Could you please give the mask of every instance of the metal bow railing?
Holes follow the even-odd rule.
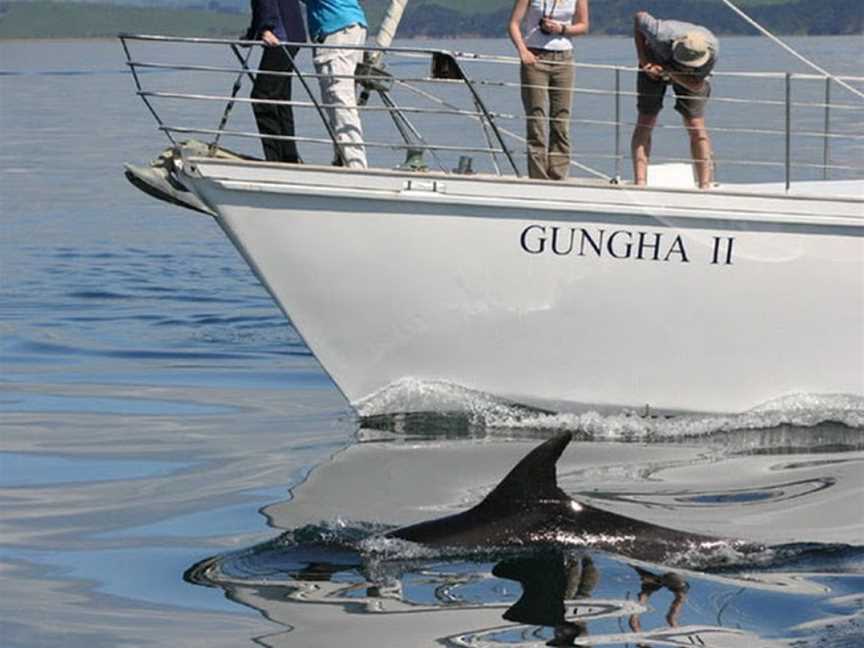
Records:
[[[529,118],[521,110],[518,58],[414,47],[360,47],[370,60],[384,60],[384,65],[361,64],[352,78],[371,99],[358,104],[371,165],[425,171],[433,164],[442,173],[478,171],[519,176],[525,154],[524,128]],[[213,150],[227,140],[237,143],[266,138],[291,139],[311,150],[343,146],[326,117],[328,110],[339,106],[321,102],[316,75],[306,54],[318,44],[286,44],[297,48],[293,73],[257,71],[249,60],[263,45],[256,41],[122,34],[120,38],[137,92],[173,146],[181,136],[205,137]],[[811,74],[717,72],[708,123],[714,142],[713,161],[725,179],[791,181],[804,179],[864,177],[861,155],[864,103],[838,87],[835,78],[864,88],[864,77],[827,77]],[[570,162],[576,172],[606,180],[624,176],[628,136],[635,124],[635,67],[573,63],[580,84],[574,88],[574,104],[570,119],[573,144]],[[260,135],[251,120],[251,110],[239,111],[235,107],[258,102],[290,106],[297,116],[297,136]],[[259,74],[291,74],[303,91],[290,100],[252,99],[240,91]],[[664,146],[657,146],[652,162],[691,162],[685,138],[658,134]],[[662,131],[684,131],[672,117],[658,127]]]

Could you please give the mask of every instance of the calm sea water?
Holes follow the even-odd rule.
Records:
[[[10,648],[41,646],[296,646],[527,645],[543,645],[557,634],[600,645],[770,645],[791,639],[799,646],[862,646],[864,602],[864,411],[857,401],[793,398],[770,409],[707,419],[646,420],[631,416],[537,415],[516,410],[475,394],[441,393],[420,384],[428,403],[461,404],[468,414],[358,419],[212,221],[152,200],[124,181],[122,163],[150,161],[163,145],[125,70],[117,41],[0,43],[0,441],[0,559],[4,596],[0,598],[0,645]],[[434,553],[380,539],[381,528],[455,511],[476,502],[537,442],[563,429],[577,437],[559,464],[560,483],[569,494],[625,515],[680,529],[753,540],[767,547],[758,555],[681,553],[659,565],[637,563],[659,577],[656,584],[626,556],[570,543],[536,552]],[[793,39],[793,45],[836,73],[861,74],[861,38]],[[762,40],[724,39],[726,70],[802,68]],[[627,39],[590,38],[579,42],[579,60],[595,63],[631,63]],[[451,49],[509,54],[505,41],[447,42]],[[854,140],[831,148],[835,164],[861,163],[861,146]],[[835,129],[861,132],[861,111],[850,109],[835,114]],[[580,153],[607,154],[610,138],[585,131]],[[671,130],[660,147],[669,157],[679,155],[681,134]],[[822,140],[799,144],[802,156],[821,159]],[[720,129],[741,119],[718,107],[713,123]],[[252,128],[247,106],[236,107],[237,128]],[[821,128],[821,112],[800,115]],[[727,84],[727,97],[750,92]]]

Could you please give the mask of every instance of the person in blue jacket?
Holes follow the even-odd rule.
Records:
[[[262,40],[265,45],[251,94],[252,100],[291,100],[292,70],[291,60],[299,50],[297,46],[286,45],[290,58],[283,48],[282,43],[306,43],[307,36],[298,0],[251,0],[252,19],[244,40]],[[267,135],[294,137],[295,131],[292,106],[264,103],[252,103],[253,110],[259,132],[262,136],[262,144],[266,160],[300,164],[301,160],[295,140],[271,138]],[[265,72],[278,72],[287,74],[273,75]]]

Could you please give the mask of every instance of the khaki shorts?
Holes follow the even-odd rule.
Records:
[[[710,96],[711,90],[709,82],[706,80],[701,91],[694,92],[679,84],[649,77],[645,72],[640,71],[637,78],[637,88],[638,92],[637,107],[640,114],[655,115],[659,113],[663,106],[664,96],[668,85],[672,85],[676,98],[674,109],[686,118],[698,118],[703,117],[707,101]]]

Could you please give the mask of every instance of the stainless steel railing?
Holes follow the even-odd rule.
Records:
[[[528,119],[521,110],[518,58],[412,47],[378,48],[369,46],[355,49],[385,54],[386,68],[360,66],[353,78],[372,94],[373,100],[359,106],[366,133],[364,142],[374,166],[393,166],[425,171],[427,153],[441,172],[465,171],[465,156],[480,156],[486,172],[519,175],[525,140],[519,132]],[[836,177],[864,177],[860,148],[863,141],[864,103],[851,97],[832,102],[833,79],[813,74],[717,72],[708,127],[715,141],[713,163],[737,179],[784,180],[788,188],[793,180]],[[137,92],[173,146],[179,136],[204,136],[214,148],[225,140],[240,142],[263,138],[249,122],[249,111],[234,111],[235,106],[265,102],[241,95],[242,84],[260,74],[249,61],[261,43],[236,40],[122,34],[120,38]],[[570,120],[574,143],[571,164],[583,173],[606,180],[623,175],[622,165],[628,157],[626,139],[636,120],[625,118],[625,101],[635,105],[634,67],[575,63],[577,78],[590,81],[574,88],[574,105]],[[340,145],[325,116],[329,106],[318,98],[317,75],[301,57],[313,44],[290,44],[300,49],[293,74],[302,89],[302,98],[266,102],[286,105],[313,118],[300,121],[300,134],[288,139],[313,147]],[[683,138],[664,138],[678,143],[656,152],[651,162],[691,162]],[[202,125],[208,111],[190,105],[218,105],[212,126]],[[663,122],[659,130],[682,131],[685,126]],[[841,77],[845,83],[864,84],[863,77]],[[178,112],[167,105],[181,102],[187,107]],[[773,91],[757,97],[750,87]],[[765,151],[781,155],[762,157]]]

